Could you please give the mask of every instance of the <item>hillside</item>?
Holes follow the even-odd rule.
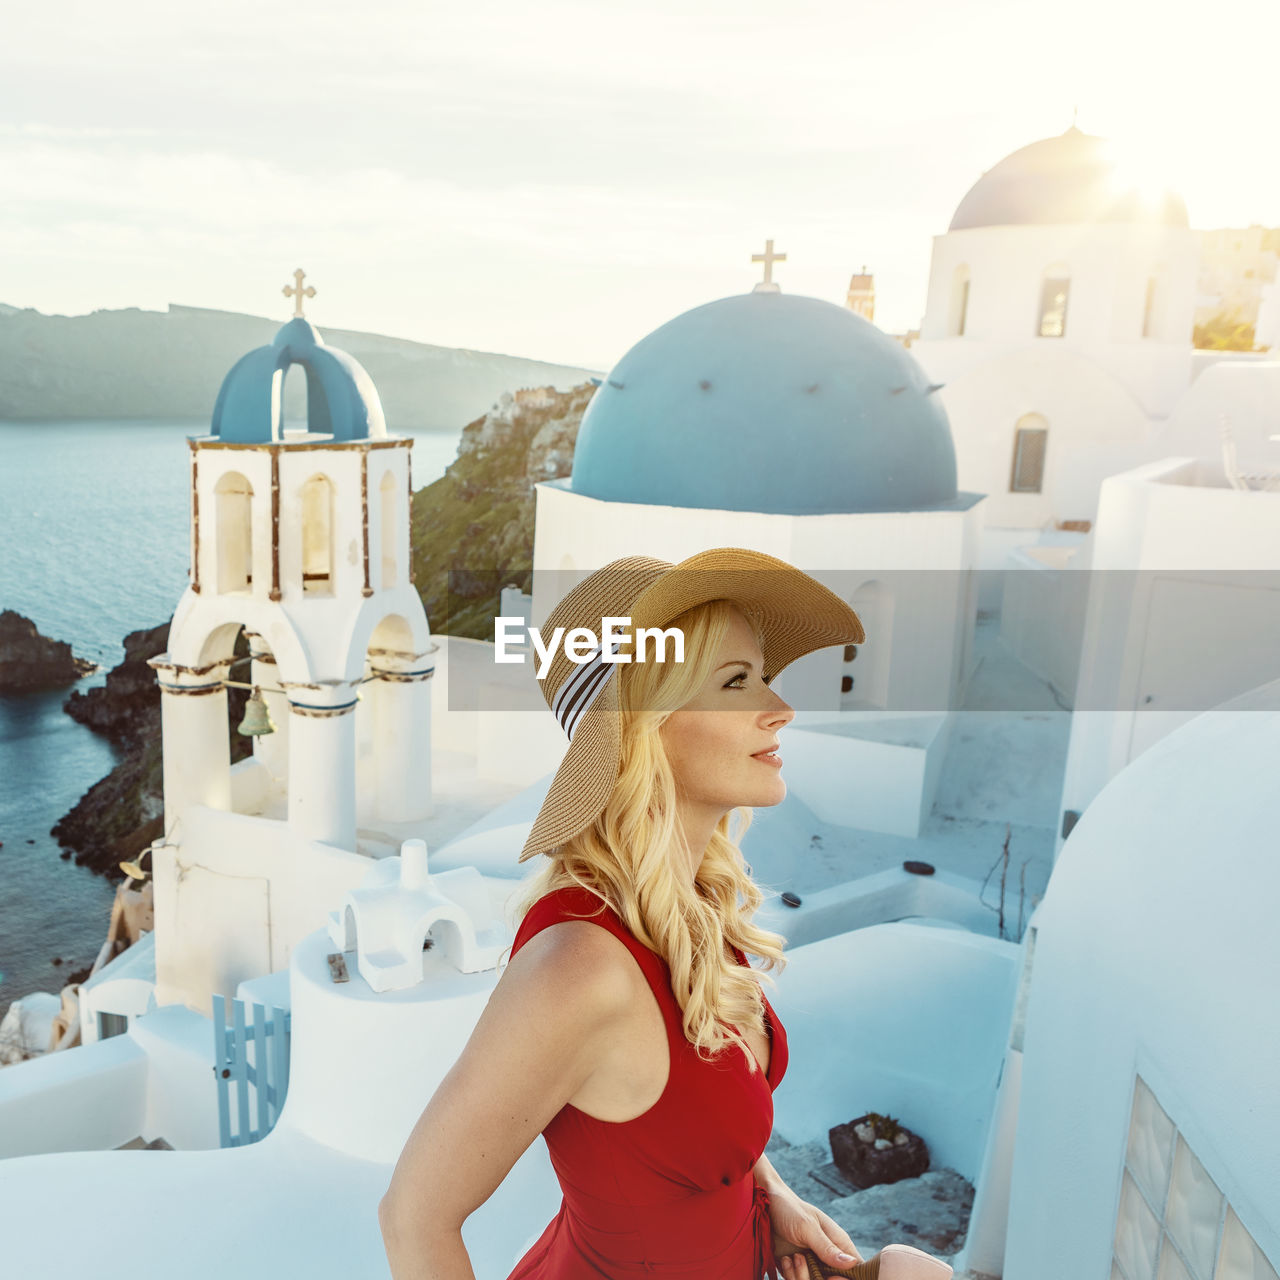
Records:
[[[270,342],[288,315],[275,319],[173,305],[167,311],[101,310],[86,316],[53,316],[0,304],[0,419],[209,419],[223,377],[243,354]],[[546,385],[567,387],[583,382],[586,371],[516,357],[435,346],[366,333],[320,328],[325,341],[350,353],[366,368],[378,388],[390,431],[446,430],[481,413],[511,388]],[[286,416],[304,415],[303,379],[296,375],[286,380]]]
[[[586,382],[561,393],[549,386],[504,395],[488,413],[470,422],[461,433],[457,457],[440,479],[413,494],[411,539],[415,580],[433,632],[491,640],[502,586],[512,584],[530,591],[534,534],[535,483],[570,475],[578,429],[596,385]]]

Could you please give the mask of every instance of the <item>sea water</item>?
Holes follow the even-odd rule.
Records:
[[[69,642],[76,654],[101,665],[102,671],[77,685],[83,690],[103,681],[106,669],[120,661],[124,634],[167,621],[186,585],[189,555],[190,455],[186,437],[207,432],[205,422],[0,422],[0,605],[32,618],[42,635]],[[106,935],[115,887],[104,878],[61,858],[49,829],[117,760],[110,744],[62,712],[70,689],[0,699],[0,1017],[14,998],[35,990],[60,991],[69,973],[92,963]],[[413,449],[413,481],[419,487],[439,477],[456,454],[458,432],[416,434]]]

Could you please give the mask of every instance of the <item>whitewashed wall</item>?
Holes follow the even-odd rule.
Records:
[[[926,1139],[934,1168],[950,1167],[971,1180],[977,1176],[993,1111],[1019,972],[1019,946],[963,931],[907,922],[871,926],[788,950],[788,966],[769,995],[787,1032],[791,1064],[775,1095],[775,1131],[794,1143],[826,1139],[829,1128],[871,1111],[889,1113]]]
[[[1280,596],[1274,577],[1228,577],[1230,571],[1280,571],[1280,493],[1238,492],[1226,486],[1214,464],[1172,457],[1108,480],[1102,488],[1098,522],[1092,534],[1090,590],[1060,809],[1084,812],[1108,780],[1154,742],[1202,709],[1275,676],[1280,657]]]
[[[999,348],[1031,343],[1076,348],[1121,382],[1147,415],[1164,416],[1187,384],[1199,251],[1194,232],[1172,228],[1120,223],[1101,223],[1092,225],[1052,224],[970,228],[935,236],[922,336],[912,351],[932,373],[933,344],[951,343],[970,364],[988,359]],[[1038,338],[1042,279],[1062,267],[1071,280],[1064,336],[1057,338]],[[964,336],[954,337],[953,294],[957,269],[967,267],[971,281]],[[1151,337],[1142,338],[1148,279],[1158,278]]]
[[[766,553],[807,571],[856,606],[859,589],[874,579],[884,579],[894,598],[891,635],[870,626],[858,661],[868,662],[870,650],[879,645],[891,658],[884,692],[890,709],[938,711],[956,704],[971,642],[974,607],[967,571],[976,563],[982,505],[976,499],[962,510],[797,516],[608,503],[571,492],[562,482],[537,486],[534,601],[534,622],[545,619],[569,581],[540,571],[568,569],[587,572],[624,555],[642,554],[677,562],[708,548],[733,545]],[[803,659],[785,678],[798,706],[814,711],[840,711],[839,649]]]
[[[1276,842],[1280,824],[1280,791],[1270,784],[1280,770],[1280,681],[1223,709],[1200,716],[1152,747],[1099,793],[1063,849],[1037,916],[1004,1276],[1009,1280],[1065,1280],[1109,1274],[1136,1073],[1140,1074],[1272,1265],[1280,1264],[1280,1102],[1275,1065],[1280,1059],[1280,1021],[1274,1016],[1280,956],[1273,916],[1280,889]],[[1232,1277],[1265,1273],[1229,1269]]]

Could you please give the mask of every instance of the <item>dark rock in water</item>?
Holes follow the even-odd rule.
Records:
[[[66,704],[67,713],[109,739],[127,754],[110,773],[94,785],[52,829],[52,834],[64,848],[64,858],[74,851],[76,862],[113,879],[120,877],[119,862],[134,859],[163,833],[163,793],[160,694],[154,673],[146,661],[167,650],[169,622],[125,637],[125,660],[108,674],[104,688],[73,694]],[[234,688],[228,691],[230,724],[239,724],[248,693]],[[231,733],[232,763],[252,753],[252,740]],[[236,654],[244,657],[249,651],[242,632],[237,641]]]
[[[161,744],[158,733],[149,743],[129,753],[108,775],[95,784],[52,829],[52,835],[64,848],[64,857],[74,850],[76,863],[115,880],[120,877],[118,862],[134,858],[162,831],[163,796]]]
[[[96,669],[94,664],[74,656],[69,644],[41,636],[33,622],[12,610],[0,611],[0,694],[22,693],[58,687],[73,683]]]
[[[504,395],[489,413],[469,423],[462,431],[457,457],[441,478],[413,494],[411,543],[415,579],[433,632],[491,640],[502,588],[508,584],[530,590],[536,483],[570,475],[578,428],[596,387],[589,382],[562,393],[549,386]]]
[[[67,713],[74,719],[106,737],[117,746],[129,747],[160,734],[160,695],[154,672],[146,665],[149,659],[166,651],[170,623],[166,622],[155,627],[130,633],[124,640],[125,656],[122,662],[108,673],[104,686],[86,691],[73,691],[64,706]]]

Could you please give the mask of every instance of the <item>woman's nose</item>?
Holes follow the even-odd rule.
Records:
[[[777,694],[770,690],[770,694],[774,705],[767,709],[766,714],[767,723],[781,727],[794,719],[795,710]]]

